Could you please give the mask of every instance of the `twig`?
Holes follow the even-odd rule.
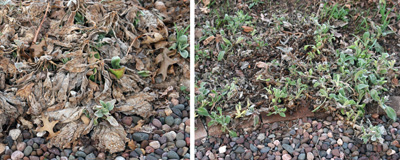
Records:
[[[131,43],[128,49],[126,54],[130,54],[129,53],[135,41],[144,36],[145,35],[139,35],[141,36],[137,36]]]
[[[50,2],[48,2],[44,16],[41,23],[40,24],[35,34],[35,36],[32,43],[33,44],[36,42],[37,38],[38,35],[42,25],[43,25],[43,23],[47,15],[48,10],[50,6]]]

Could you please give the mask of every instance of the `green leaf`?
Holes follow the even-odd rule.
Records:
[[[113,126],[118,126],[119,125],[115,118],[112,116],[107,116],[107,121]]]
[[[377,90],[373,89],[371,91],[370,89],[370,94],[371,96],[374,100],[379,102],[380,100]]]
[[[120,69],[121,68],[120,63],[120,57],[119,56],[116,56],[112,57],[111,61],[111,65],[113,69]]]
[[[103,117],[103,113],[99,110],[98,110],[94,113],[95,115],[95,116],[100,118]]]
[[[109,71],[113,74],[114,74],[117,79],[119,79],[124,75],[125,71],[125,67],[124,67],[117,69],[113,69],[109,68]]]
[[[233,131],[229,131],[229,135],[232,137],[237,137],[237,133]]]
[[[396,113],[394,109],[388,106],[387,106],[385,110],[388,117],[394,121],[396,121],[397,117]]]
[[[189,54],[187,50],[182,50],[181,49],[180,54],[183,58],[188,58],[189,56]]]
[[[279,115],[282,117],[286,117],[285,113],[283,112],[279,112]]]
[[[356,86],[356,90],[360,90],[366,88],[370,87],[369,86],[369,85],[364,84],[360,84]]]
[[[106,103],[104,101],[100,100],[100,104],[104,107],[106,106]]]
[[[354,80],[355,82],[358,78],[358,77],[367,71],[368,70],[364,69],[359,71],[355,74]]]
[[[209,114],[207,110],[203,107],[202,108],[198,108],[197,111],[198,114],[202,116],[209,116]]]
[[[97,119],[99,118],[94,118],[94,124],[95,126],[98,125],[98,120]]]
[[[178,43],[182,44],[186,44],[188,39],[189,38],[185,35],[183,35],[179,37],[177,41],[178,41]]]
[[[218,55],[218,61],[220,61],[224,58],[225,52],[226,51],[220,51]]]
[[[212,120],[206,125],[211,126],[216,122]]]

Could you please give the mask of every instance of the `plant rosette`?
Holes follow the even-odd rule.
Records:
[[[125,67],[121,67],[120,64],[120,57],[118,56],[116,56],[112,58],[111,63],[112,68],[109,68],[109,71],[115,75],[117,79],[120,79],[124,74],[126,69]]]

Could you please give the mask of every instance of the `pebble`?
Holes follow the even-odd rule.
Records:
[[[165,123],[170,126],[172,126],[173,125],[175,121],[173,117],[171,116],[167,116],[165,119]]]
[[[161,121],[155,118],[154,118],[152,122],[152,124],[158,128],[161,128],[162,126],[162,125]]]
[[[337,141],[337,144],[341,146],[343,145],[343,143],[342,139],[339,138]]]
[[[31,146],[27,146],[24,150],[24,155],[27,156],[28,156],[32,153],[33,149]]]
[[[218,151],[219,149],[219,153],[225,153],[226,151],[227,146],[222,146],[220,147],[219,147]]]
[[[338,149],[334,149],[331,151],[332,155],[336,156],[340,156],[340,153]]]
[[[77,151],[75,154],[75,156],[80,157],[86,157],[87,155],[85,152],[81,151]]]
[[[291,160],[293,158],[288,154],[283,154],[282,156],[282,160]]]
[[[183,140],[177,140],[176,143],[176,147],[181,148],[185,146],[186,146],[186,142]]]
[[[174,131],[171,131],[163,135],[167,138],[167,140],[171,142],[174,141],[177,135]]]
[[[306,156],[304,153],[301,153],[298,157],[299,160],[305,160]]]
[[[282,146],[285,150],[291,154],[295,151],[294,150],[293,147],[287,144],[282,144]]]
[[[243,147],[239,146],[239,148],[238,146],[234,152],[237,153],[244,153],[245,151]]]
[[[159,141],[153,141],[148,144],[153,148],[156,149],[160,148],[160,144]]]
[[[176,134],[176,140],[184,140],[185,137],[183,133],[180,132]]]
[[[22,143],[18,143],[17,148],[17,150],[21,151],[25,151],[24,150],[26,147],[26,143],[24,142],[20,142]],[[1,155],[1,150],[0,153]],[[1,145],[1,144],[0,143],[0,145]]]
[[[266,138],[265,133],[260,133],[257,138],[259,141],[262,141]]]
[[[168,158],[171,159],[179,159],[180,158],[178,154],[174,151],[169,151],[167,155]]]
[[[87,155],[85,159],[86,160],[95,160],[96,159],[96,155],[95,157],[94,153],[91,153]]]
[[[145,141],[143,140],[148,140],[149,138],[149,134],[140,132],[135,132],[137,133],[132,134],[132,137],[135,141],[140,142]]]
[[[122,118],[122,121],[125,125],[130,126],[132,125],[133,119],[133,118],[129,116],[126,116]]]
[[[314,156],[313,153],[309,152],[307,154],[307,160],[314,160]]]
[[[271,150],[270,149],[269,147],[265,147],[260,150],[260,151],[262,154],[267,153]]]
[[[19,129],[13,129],[9,131],[9,137],[10,135],[13,140],[17,140],[17,139],[21,134],[21,130]]]
[[[125,158],[121,156],[119,156],[114,159],[116,160],[125,160]]]
[[[11,156],[11,159],[14,160],[22,159],[24,157],[24,153],[23,153],[20,151],[14,151]]]
[[[39,160],[41,159],[37,156],[29,156],[29,159],[32,160]]]
[[[6,145],[2,143],[0,143],[0,156],[6,149]]]

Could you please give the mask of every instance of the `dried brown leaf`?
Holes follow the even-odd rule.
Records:
[[[144,65],[140,58],[135,58],[136,64],[136,69],[139,70],[139,71],[144,69]]]
[[[48,117],[44,115],[42,115],[41,119],[43,123],[43,127],[39,127],[35,130],[38,132],[47,131],[49,133],[49,137],[48,135],[47,139],[50,139],[56,136],[59,132],[54,133],[53,129],[56,124],[59,122],[57,121],[55,121],[49,122],[49,117]]]
[[[180,60],[174,60],[170,58],[167,54],[168,50],[166,49],[165,48],[163,53],[161,53],[163,57],[163,59],[161,63],[161,66],[157,74],[161,74],[163,78],[163,82],[166,79],[167,75],[168,68],[169,66],[174,64],[178,62]],[[156,60],[157,62],[157,57]]]
[[[23,87],[17,91],[16,95],[21,97],[25,99],[27,99],[30,94],[32,90],[32,88],[34,85],[34,83],[29,83],[31,84],[28,84]]]
[[[39,57],[43,55],[44,53],[43,47],[46,47],[46,42],[47,41],[43,40],[38,44],[33,44],[30,48],[32,52],[31,57]]]
[[[203,45],[207,45],[216,38],[214,37],[216,36],[211,36],[209,37],[203,41]]]
[[[98,148],[108,150],[111,154],[117,152],[124,151],[125,149],[125,143],[129,141],[128,137],[127,139],[127,134],[124,129],[121,125],[115,126],[113,126],[108,123],[100,123],[98,126],[94,127],[93,131],[92,140],[97,141],[98,141],[97,145],[96,145]]]
[[[244,32],[252,32],[253,30],[253,28],[251,27],[246,26],[242,26]]]
[[[115,110],[115,111],[125,113],[123,114],[130,115],[134,115],[132,114],[143,116],[141,117],[147,118],[153,115],[153,111],[154,111],[152,106],[149,102],[153,101],[155,98],[155,97],[146,93],[138,93],[133,96],[129,97],[127,97],[126,103],[116,107]]]
[[[159,33],[155,32],[153,33],[145,34],[145,40],[142,41],[142,44],[149,44],[158,42],[162,40],[163,40],[163,36]]]

